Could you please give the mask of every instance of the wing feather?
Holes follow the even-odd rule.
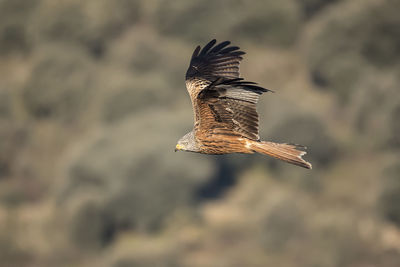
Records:
[[[237,78],[239,77],[239,65],[242,58],[241,56],[245,54],[244,52],[239,50],[240,48],[236,46],[230,46],[230,41],[225,41],[215,45],[217,43],[215,39],[213,39],[201,49],[198,45],[192,55],[192,56],[186,75],[186,83],[188,91],[193,101],[199,92],[209,85],[213,81],[221,77],[228,79]]]
[[[217,43],[215,39],[213,39],[202,48],[197,46],[192,55],[191,60],[186,75],[186,86],[190,96],[194,113],[194,124],[197,125],[200,115],[200,111],[196,100],[199,93],[206,88],[216,80],[220,78],[229,79],[234,79],[239,77],[239,65],[243,55],[246,54],[237,46],[230,46],[230,41],[225,41],[215,45]]]
[[[200,46],[197,46],[192,55],[191,60],[196,57],[197,57],[201,48]]]
[[[216,41],[215,39],[214,39],[210,41],[201,51],[199,56],[205,56],[210,48],[215,45]]]
[[[239,136],[248,138],[254,140],[259,140],[258,125],[258,114],[256,110],[256,105],[261,94],[270,90],[261,87],[252,82],[243,81],[239,78],[228,80],[219,78],[204,89],[199,93],[195,103],[198,111],[198,119],[199,123],[195,126],[195,130],[201,135],[214,135],[218,134]]]
[[[215,53],[221,51],[222,49],[230,44],[230,41],[226,41],[222,42],[215,46],[210,52],[211,53]]]

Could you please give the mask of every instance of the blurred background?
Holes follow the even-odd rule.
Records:
[[[400,265],[400,0],[297,0],[267,1],[103,0],[0,0],[0,266],[11,266],[107,266],[118,267],[141,266],[204,266],[395,267]],[[315,167],[310,171],[258,155],[207,156],[193,153],[174,153],[175,142],[193,127],[193,116],[190,101],[185,88],[184,77],[192,52],[197,44],[204,45],[214,37],[219,41],[229,40],[247,53],[241,65],[242,76],[276,92],[263,95],[258,106],[262,139],[308,145],[307,158]]]

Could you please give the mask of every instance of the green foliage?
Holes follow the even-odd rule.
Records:
[[[88,59],[87,55],[83,54],[81,50],[68,47],[51,46],[38,53],[39,55],[37,60],[34,64],[32,73],[24,88],[23,97],[24,103],[29,113],[35,118],[53,118],[57,120],[70,120],[84,113],[93,90],[94,74],[93,69],[94,67]]]
[[[355,129],[368,139],[368,144],[377,147],[387,147],[394,148],[398,147],[397,143],[398,133],[397,129],[398,125],[398,119],[397,114],[398,104],[400,100],[400,95],[397,94],[398,88],[400,82],[398,72],[375,73],[371,73],[355,86],[355,91],[352,102],[352,114],[354,117],[354,125]]]
[[[89,145],[71,166],[69,173],[70,181],[61,192],[59,200],[63,203],[73,202],[74,198],[92,195],[102,199],[100,209],[115,232],[125,229],[140,229],[148,231],[154,231],[162,226],[165,218],[178,207],[183,207],[191,204],[194,191],[202,184],[202,177],[206,177],[211,170],[209,161],[196,155],[188,157],[180,153],[174,154],[174,138],[180,134],[176,124],[175,129],[168,124],[174,121],[163,113],[157,112],[148,115],[146,119],[133,117],[129,120],[123,120],[118,126],[111,129],[110,134],[96,140],[93,144]],[[76,236],[84,238],[86,234],[80,232],[92,225],[91,221],[83,218],[87,212],[79,209],[77,214],[81,214],[74,223]],[[90,242],[97,244],[102,243],[104,225],[101,225],[88,234]],[[90,209],[94,212],[99,213],[98,209]],[[93,216],[99,218],[100,214]],[[85,204],[82,209],[87,209]]]
[[[88,202],[83,204],[77,211],[77,212],[72,219],[72,222],[70,226],[71,239],[80,249],[89,250],[95,250],[103,247],[110,244],[113,240],[115,233],[115,227],[113,224],[112,219],[104,210],[101,206],[97,204],[92,202]]]
[[[390,120],[390,136],[389,140],[392,145],[400,149],[400,106],[399,104],[392,112]]]
[[[161,33],[169,35],[183,37],[186,39],[206,42],[210,37],[227,38],[239,38],[243,40],[251,40],[254,42],[267,43],[277,45],[285,45],[292,44],[296,38],[301,22],[301,15],[300,10],[295,1],[290,0],[286,0],[278,2],[272,0],[260,2],[251,2],[239,0],[232,4],[230,1],[201,1],[197,2],[189,1],[175,1],[165,0],[160,3],[157,15],[157,25]],[[224,19],[219,19],[222,15]]]
[[[4,120],[0,119],[0,181],[6,178],[10,178],[11,173],[15,170],[16,166],[16,162],[27,140],[27,130],[23,128],[16,125],[9,120]],[[8,197],[15,194],[10,189],[0,194],[0,200],[11,199]],[[16,190],[22,193],[16,195],[20,195],[23,199],[24,198],[22,190]]]
[[[34,9],[40,1],[34,0],[29,1],[17,0],[4,0],[0,2],[0,55],[4,56],[16,52],[25,54],[31,50],[32,41],[32,37],[28,32],[28,26],[25,22],[31,18]]]
[[[230,23],[229,22],[232,18],[228,17],[228,21],[218,21],[217,15],[220,12],[229,12],[229,8],[223,3],[225,1],[214,1],[210,0],[204,1],[185,1],[163,0],[160,3],[156,11],[156,16],[155,21],[157,28],[162,34],[181,37],[198,41],[204,41],[210,38],[210,36],[219,36],[226,30]]]
[[[124,77],[120,77],[120,82],[114,86],[113,93],[106,101],[102,112],[104,121],[110,123],[117,122],[129,116],[144,110],[150,111],[156,106],[168,106],[173,100],[170,95],[171,89],[165,86],[169,82],[163,78],[148,80],[140,77],[124,79]]]
[[[32,261],[32,255],[25,251],[21,250],[12,238],[13,237],[7,236],[0,236],[0,257],[2,260],[2,266],[6,267],[23,266],[27,266],[30,264],[28,263]]]
[[[238,17],[240,18],[231,31],[232,36],[237,36],[244,40],[250,40],[254,42],[265,43],[279,46],[280,45],[292,45],[296,39],[302,23],[301,11],[296,1],[288,0],[284,1],[266,1],[255,3],[245,1],[241,2],[241,8],[252,11]]]
[[[162,256],[160,257],[155,257],[140,259],[131,259],[127,258],[125,259],[121,259],[115,262],[112,266],[113,267],[148,267],[159,266],[172,267],[181,266],[176,261],[174,258],[167,256]]]
[[[271,251],[280,251],[284,250],[289,244],[291,240],[301,237],[304,231],[304,226],[302,220],[302,215],[298,207],[294,203],[282,202],[272,209],[263,223],[263,230],[260,236],[261,242],[266,250]]]
[[[400,226],[400,208],[398,204],[400,200],[400,165],[396,164],[386,169],[384,173],[383,182],[383,189],[381,193],[380,200],[381,213],[385,218],[399,226]]]
[[[92,0],[83,2],[75,1],[60,1],[59,5],[54,5],[53,8],[44,8],[38,9],[32,22],[31,31],[35,34],[50,41],[60,41],[68,43],[72,42],[83,45],[88,48],[91,54],[96,57],[101,56],[106,48],[108,42],[112,40],[130,26],[138,21],[141,8],[139,1],[119,0],[111,2],[103,0],[100,1]]]
[[[9,92],[1,88],[0,89],[0,120],[2,120],[10,118],[12,112],[11,109],[11,103],[10,105],[11,98]]]
[[[348,100],[354,89],[354,85],[365,76],[370,67],[375,67],[380,68],[399,64],[399,36],[400,22],[393,6],[387,1],[383,1],[376,5],[374,1],[349,1],[335,7],[338,9],[332,9],[324,16],[320,18],[313,36],[309,47],[308,58],[311,74],[314,81],[320,88],[330,90],[337,94],[341,100]]]
[[[336,2],[341,1],[339,0],[302,0],[298,1],[300,2],[306,17],[310,18],[311,17],[316,14],[317,14],[322,11],[320,10]]]

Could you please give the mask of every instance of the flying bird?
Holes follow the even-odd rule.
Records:
[[[192,104],[194,115],[194,128],[177,142],[175,151],[179,150],[207,154],[252,153],[260,153],[309,169],[313,168],[311,164],[302,158],[306,153],[303,146],[293,144],[269,142],[260,140],[258,128],[258,114],[256,110],[256,105],[261,94],[270,90],[262,87],[253,82],[247,81],[239,77],[239,65],[245,52],[241,51],[239,47],[230,45],[229,40],[217,44],[215,38],[202,48],[198,45],[192,55],[189,67],[186,73],[186,85]]]

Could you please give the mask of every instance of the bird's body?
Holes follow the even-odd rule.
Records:
[[[229,46],[230,42],[226,41],[216,45],[216,40],[212,40],[202,50],[199,45],[193,53],[189,67],[186,74],[186,86],[191,99],[194,115],[194,129],[179,140],[175,150],[181,150],[206,154],[257,153],[266,154],[293,164],[310,169],[312,165],[301,158],[306,152],[297,149],[301,146],[260,141],[258,130],[258,115],[256,109],[256,105],[259,97],[262,93],[270,91],[252,82],[245,81],[239,77],[239,64],[244,54],[237,46]]]

